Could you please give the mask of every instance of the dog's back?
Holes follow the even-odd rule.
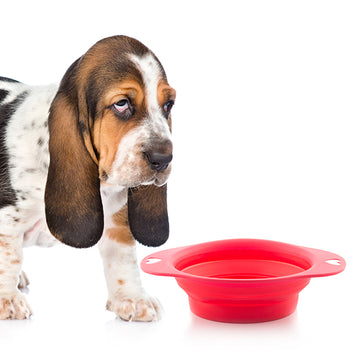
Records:
[[[39,217],[39,212],[43,212],[43,197],[49,161],[48,142],[48,113],[51,102],[58,87],[54,85],[46,86],[29,86],[8,78],[0,77],[0,210],[0,214],[5,211],[9,218],[0,215],[1,230],[6,233],[6,229],[19,219],[24,223],[24,228],[28,227],[26,219]],[[20,224],[16,225],[21,228]]]
[[[14,80],[2,77],[0,77],[0,182],[1,186],[0,191],[0,208],[10,205],[15,205],[16,201],[16,195],[10,180],[10,173],[9,154],[7,141],[7,131],[9,123],[19,105],[23,100],[24,96],[21,95],[22,84]]]

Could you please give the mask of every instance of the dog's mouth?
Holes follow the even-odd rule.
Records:
[[[110,185],[115,185],[125,187],[132,188],[144,185],[144,186],[149,185],[154,185],[160,187],[166,184],[168,180],[171,170],[171,165],[169,165],[166,170],[158,171],[151,171],[151,174],[140,176],[136,179],[133,178],[132,181],[128,181],[120,176],[105,172],[105,171],[100,175],[100,179],[103,184]]]
[[[170,168],[169,171],[163,172],[157,172],[150,178],[144,181],[140,182],[139,186],[140,185],[154,185],[160,187],[166,184],[168,180],[170,173]]]
[[[159,187],[160,187],[166,184],[168,179],[168,177],[164,178],[166,179],[156,178],[154,181],[154,185],[158,186]]]

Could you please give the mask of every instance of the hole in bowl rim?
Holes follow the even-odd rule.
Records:
[[[146,272],[154,275],[165,276],[210,283],[236,284],[280,282],[286,280],[291,280],[334,275],[340,273],[345,269],[346,263],[344,259],[338,255],[327,251],[276,241],[259,239],[244,238],[218,240],[195,244],[161,251],[145,257],[141,263],[141,268]],[[258,249],[262,252],[269,251],[284,255],[290,253],[293,259],[296,252],[295,258],[303,263],[306,268],[298,273],[274,277],[254,278],[225,278],[197,275],[181,271],[185,268],[179,269],[179,264],[184,264],[199,254],[204,257],[204,249],[208,253],[213,253],[226,246],[228,251],[239,251],[246,248],[254,250]],[[159,259],[154,268],[145,262],[150,259]],[[338,264],[334,264],[328,260],[336,260]],[[293,264],[289,261],[288,264]]]

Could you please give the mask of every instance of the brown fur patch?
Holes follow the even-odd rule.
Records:
[[[128,219],[127,206],[124,206],[123,208],[112,216],[112,219],[115,225],[120,226],[128,226]]]
[[[89,196],[93,190],[93,187],[86,187],[87,180],[93,177],[97,178],[97,170],[95,164],[93,164],[85,148],[76,124],[73,120],[76,116],[73,108],[66,102],[64,98],[59,98],[52,106],[52,118],[50,129],[50,146],[51,162],[48,176],[52,175],[51,171],[56,171],[57,175],[57,181],[64,182],[64,187],[72,189],[71,193],[66,192],[57,194],[55,201],[60,203],[60,206],[65,213],[67,210],[66,204],[73,201],[78,204],[83,203],[83,198]],[[89,210],[83,206],[79,206],[77,210],[78,214],[85,213]],[[74,188],[71,184],[75,184]]]
[[[157,92],[157,97],[158,103],[163,107],[167,101],[175,101],[176,95],[176,90],[169,86],[169,84],[165,81],[163,80],[159,82]],[[172,125],[171,114],[168,119],[168,124],[170,129],[170,133],[172,130]]]
[[[9,242],[5,240],[1,240],[1,237],[0,239],[0,247],[2,247],[4,249],[8,249],[10,246]]]
[[[163,105],[168,101],[173,100],[171,101],[175,101],[176,96],[176,92],[173,88],[169,86],[167,82],[163,81],[160,81],[158,85],[157,94],[157,99],[159,104]]]
[[[126,245],[133,246],[135,245],[135,242],[128,228],[116,227],[118,228],[111,228],[107,230],[106,229],[106,234],[109,238],[110,239],[115,241]]]
[[[135,241],[130,231],[128,223],[127,212],[127,208],[126,206],[112,216],[112,218],[115,226],[106,230],[106,234],[110,239],[123,244],[131,246],[135,246]]]

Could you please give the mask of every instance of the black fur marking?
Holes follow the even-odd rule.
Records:
[[[6,98],[9,93],[7,90],[1,89],[0,90],[0,103]]]
[[[11,102],[0,106],[0,209],[6,206],[11,205],[15,205],[17,198],[15,191],[12,187],[9,174],[9,156],[5,142],[6,142],[5,135],[7,126],[10,119],[13,115],[21,103],[23,102],[27,95],[27,91],[21,94]],[[6,79],[1,77],[0,76],[0,80]],[[14,80],[7,79],[10,82]]]
[[[38,140],[38,142],[37,142],[39,146],[42,146],[44,144],[44,140],[41,136]]]
[[[148,186],[141,186],[137,188],[130,188],[128,191],[128,214],[129,226],[132,234],[137,241],[146,246],[155,247],[163,245],[167,241],[169,234],[169,223],[168,219],[166,195],[167,190],[167,186],[157,187],[153,185]]]
[[[5,77],[1,77],[0,75],[0,81],[8,82],[13,83],[19,83],[19,81]]]
[[[79,125],[81,133],[83,133],[83,134],[88,132],[86,125],[82,122],[80,122]]]
[[[101,176],[101,180],[105,181],[106,182],[108,180],[109,176],[106,171],[103,170],[103,172]]]

